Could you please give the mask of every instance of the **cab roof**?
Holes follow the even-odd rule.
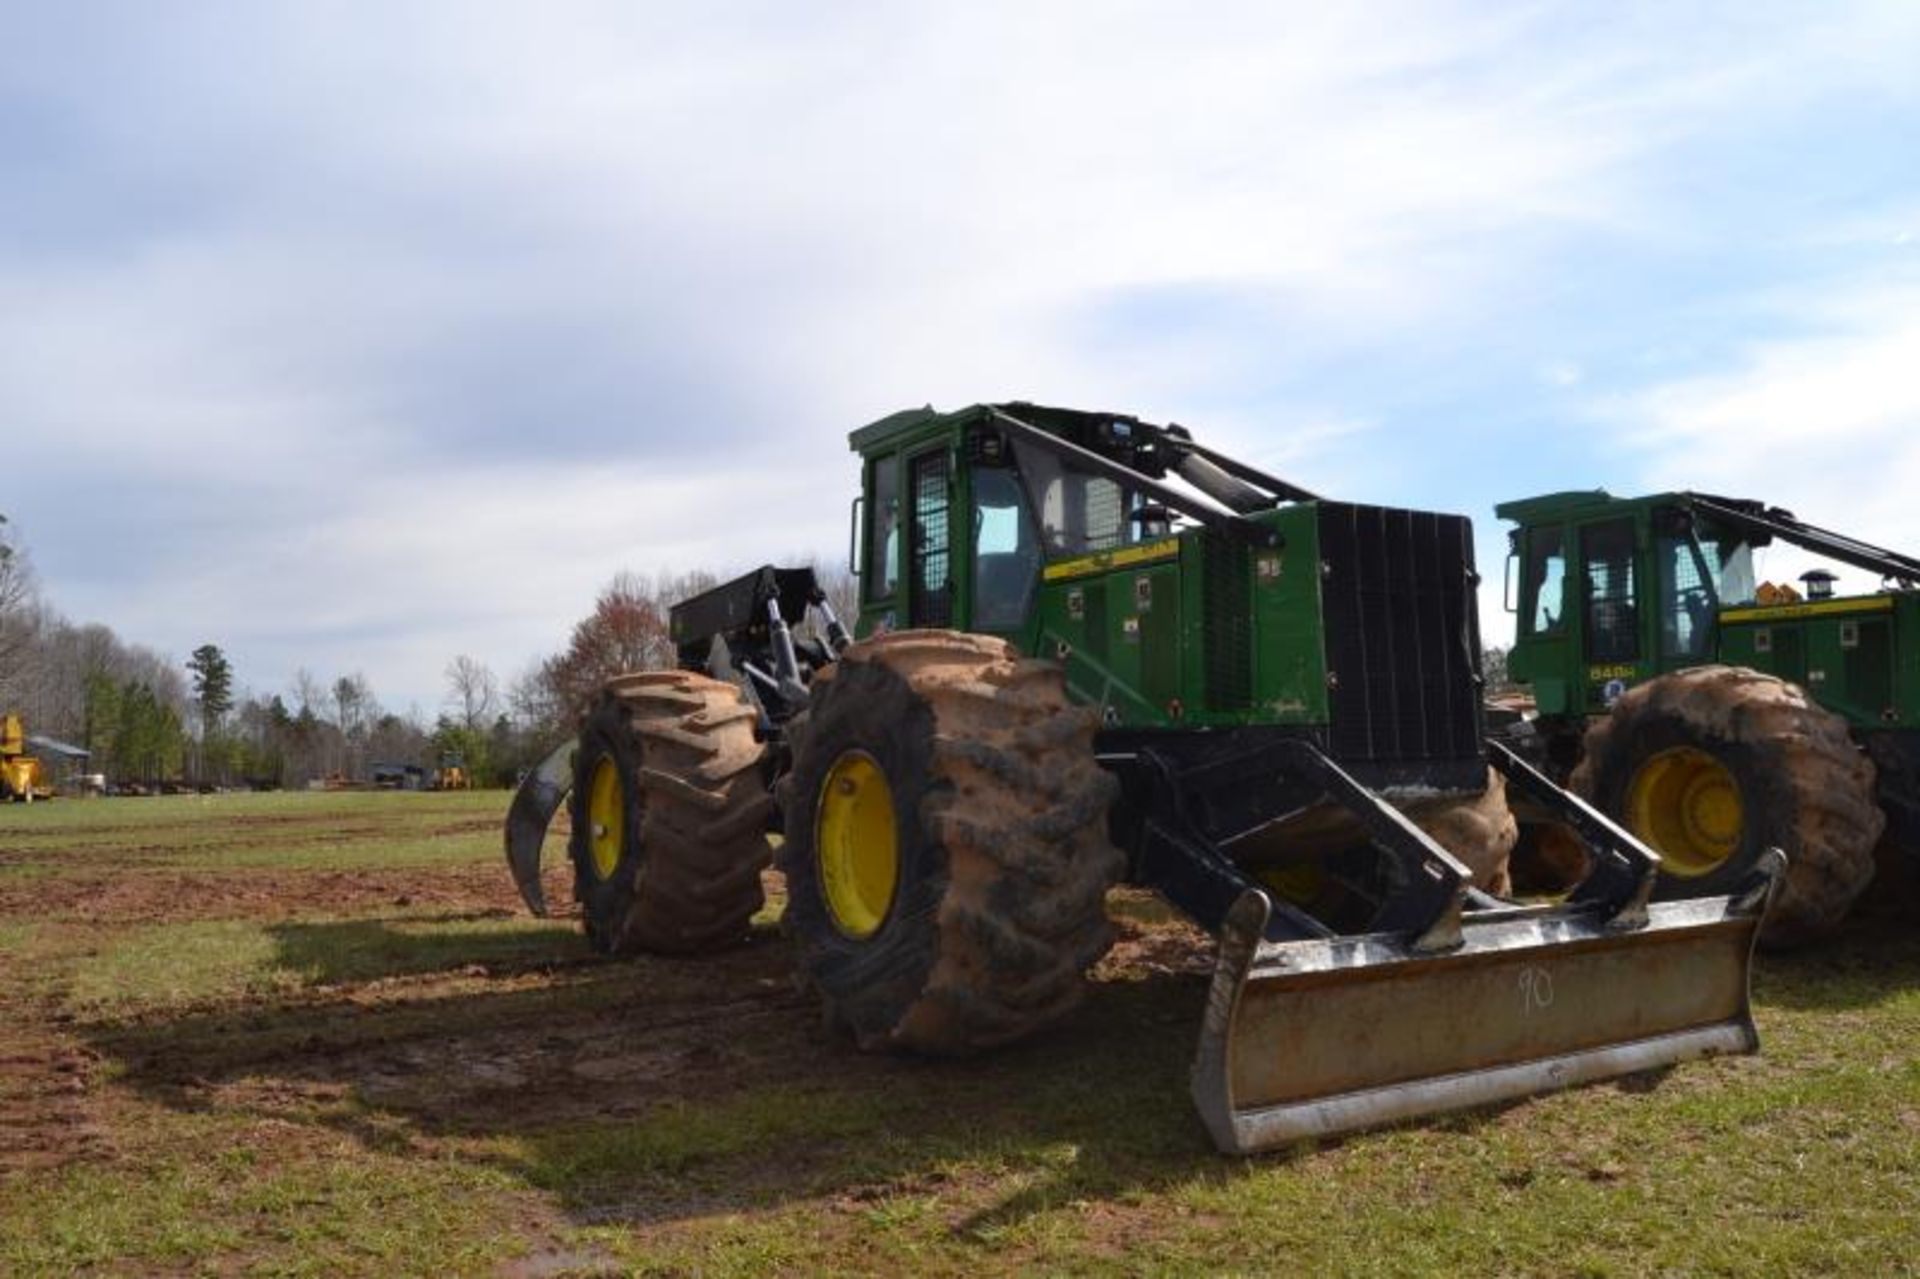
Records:
[[[1616,497],[1604,489],[1560,491],[1501,503],[1495,507],[1495,516],[1523,525],[1531,525],[1581,519],[1626,508],[1665,503],[1686,504],[1691,494],[1664,492],[1629,498]]]
[[[1139,418],[1123,413],[1093,411],[1035,404],[1026,400],[995,403],[978,403],[947,412],[936,411],[931,405],[897,411],[853,431],[849,435],[850,449],[863,455],[884,451],[891,445],[908,437],[925,433],[928,429],[966,425],[996,410],[1018,417],[1044,429],[1056,424],[1118,422],[1138,422]]]

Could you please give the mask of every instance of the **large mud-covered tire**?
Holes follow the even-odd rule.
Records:
[[[1504,777],[1490,766],[1486,790],[1471,799],[1433,802],[1413,802],[1403,805],[1403,811],[1420,828],[1473,872],[1471,883],[1475,887],[1502,897],[1511,895],[1510,859],[1519,835],[1519,826],[1508,804]]]
[[[1664,753],[1688,749],[1708,755],[1729,773],[1739,795],[1738,845],[1716,865],[1689,878],[1664,873],[1656,895],[1671,898],[1726,892],[1745,879],[1767,846],[1781,846],[1789,860],[1784,883],[1761,940],[1774,948],[1806,942],[1836,928],[1875,875],[1874,850],[1885,820],[1874,798],[1874,765],[1851,739],[1845,721],[1809,700],[1798,687],[1752,669],[1714,665],[1663,676],[1628,690],[1586,734],[1582,759],[1570,778],[1573,788],[1651,843],[1659,841],[1633,817],[1630,796],[1636,778]]]
[[[745,938],[750,920],[763,904],[761,873],[772,857],[766,831],[773,804],[760,769],[765,748],[755,734],[757,714],[734,685],[689,672],[659,671],[621,676],[607,683],[582,721],[570,805],[573,831],[569,845],[586,932],[596,951],[613,954],[647,951],[682,953],[718,948]],[[618,859],[610,866],[595,857],[594,838],[613,824],[595,822],[594,779],[604,764],[616,789],[602,800],[618,805],[619,826],[607,854]]]
[[[779,860],[789,889],[785,926],[797,945],[802,971],[825,999],[830,1020],[849,1029],[862,1046],[950,1055],[1024,1038],[1062,1018],[1081,998],[1085,972],[1112,943],[1103,900],[1122,872],[1122,857],[1107,838],[1106,821],[1118,784],[1094,759],[1096,715],[1068,702],[1058,666],[1023,659],[1001,639],[946,631],[905,631],[857,643],[817,677],[809,710],[790,726],[794,767],[781,784],[785,837]],[[894,814],[889,860],[897,870],[892,893],[865,937],[837,918],[822,862],[824,787],[843,784],[848,760],[883,774]]]
[[[1552,896],[1569,892],[1586,878],[1592,869],[1592,857],[1578,835],[1568,826],[1553,820],[1529,820],[1520,822],[1519,836],[1510,864],[1510,876],[1515,896]]]

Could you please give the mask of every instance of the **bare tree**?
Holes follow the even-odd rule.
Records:
[[[428,733],[413,715],[402,716],[388,713],[379,715],[368,725],[367,750],[371,761],[395,763],[425,759],[428,749]]]
[[[449,663],[445,670],[449,688],[448,702],[458,708],[462,725],[470,732],[479,731],[487,726],[499,705],[498,683],[490,667],[463,653]]]
[[[300,667],[294,674],[292,692],[295,712],[310,712],[317,715],[327,708],[330,696],[325,687],[306,667]]]
[[[371,721],[379,712],[368,681],[362,672],[338,677],[331,688],[331,700],[335,714],[335,722],[343,736],[352,738],[363,734]]]
[[[711,571],[697,569],[682,573],[664,570],[654,577],[649,593],[657,608],[664,614],[677,605],[720,584],[720,578]]]
[[[0,514],[0,701],[11,702],[28,682],[27,665],[38,629],[37,593],[31,567],[24,551],[14,546],[7,533],[5,516]]]
[[[350,776],[360,776],[369,733],[381,715],[381,709],[364,674],[356,672],[336,679],[331,689],[331,698],[344,755],[344,771]]]
[[[603,683],[613,675],[671,666],[675,652],[668,633],[666,612],[659,605],[654,589],[630,573],[622,573],[599,595],[593,612],[574,627],[566,651],[547,660],[541,673],[552,699],[569,717],[583,710]]]
[[[519,727],[538,738],[544,739],[567,731],[567,709],[561,701],[553,684],[547,677],[548,661],[536,659],[528,665],[509,687],[507,698],[510,714]]]

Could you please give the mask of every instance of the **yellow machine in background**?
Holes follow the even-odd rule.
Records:
[[[0,720],[0,799],[24,802],[53,797],[54,791],[42,762],[28,753],[23,721],[18,714],[9,713]]]
[[[458,754],[442,754],[440,764],[432,777],[432,789],[439,791],[471,789],[473,784],[464,762],[464,757]]]

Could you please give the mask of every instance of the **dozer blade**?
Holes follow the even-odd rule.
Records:
[[[1385,934],[1277,943],[1262,940],[1272,906],[1264,894],[1251,889],[1236,902],[1224,927],[1193,1074],[1194,1099],[1215,1142],[1226,1153],[1248,1153],[1661,1067],[1708,1054],[1756,1052],[1759,1041],[1750,1011],[1748,981],[1754,939],[1786,859],[1773,851],[1736,895],[1651,904],[1645,924],[1624,928],[1593,906],[1512,907],[1467,913],[1460,945],[1443,953],[1420,953],[1403,937]]]
[[[550,823],[571,789],[574,742],[571,738],[560,745],[520,782],[511,803],[505,827],[505,851],[510,870],[521,896],[535,915],[544,917],[549,913],[540,882],[542,848]]]

